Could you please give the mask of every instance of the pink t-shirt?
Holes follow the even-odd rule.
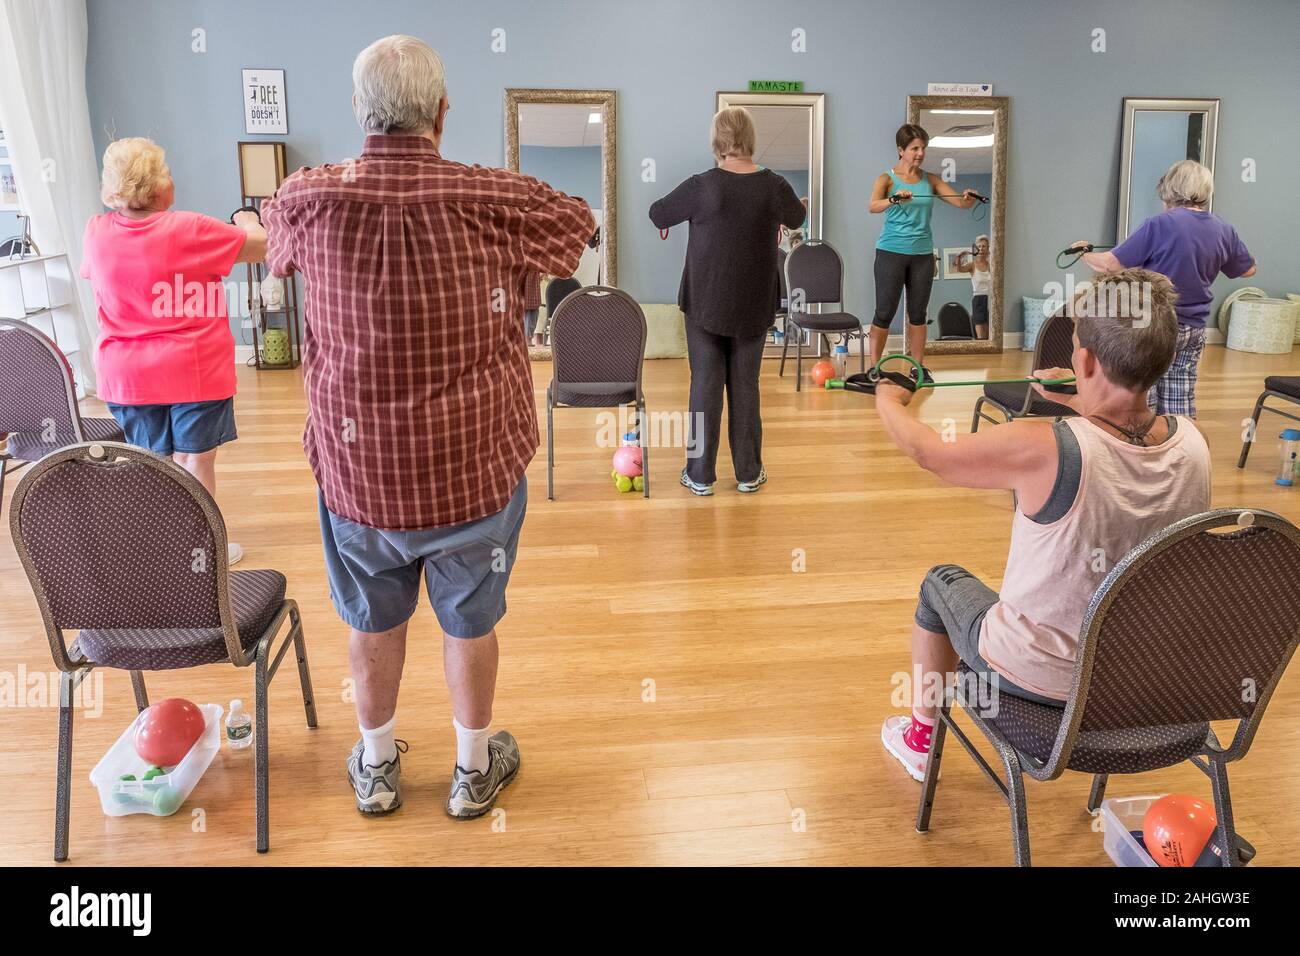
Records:
[[[234,342],[228,324],[223,280],[232,270],[247,233],[241,228],[192,211],[164,211],[136,221],[112,211],[90,218],[84,234],[82,275],[94,285],[101,335],[97,348],[98,395],[103,401],[121,404],[172,404],[227,399],[235,394]]]

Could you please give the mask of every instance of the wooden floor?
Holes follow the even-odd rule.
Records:
[[[315,487],[299,446],[305,408],[297,373],[239,370],[239,440],[221,454],[219,499],[232,535],[246,549],[245,567],[277,567],[303,612],[321,726],[306,730],[293,667],[283,669],[271,691],[271,853],[254,853],[252,752],[222,751],[179,814],[105,818],[87,774],[135,713],[127,675],[104,671],[101,701],[77,715],[70,858],[78,864],[1010,864],[1008,813],[995,790],[955,744],[949,749],[930,833],[913,832],[918,785],[881,749],[879,723],[891,711],[891,677],[908,669],[908,631],[920,578],[936,562],[959,562],[997,585],[1009,543],[1010,495],[947,489],[892,450],[866,396],[795,389],[767,362],[763,370],[765,462],[772,481],[754,497],[736,493],[724,455],[715,498],[695,499],[677,484],[683,451],[655,450],[653,499],[615,493],[608,478],[610,451],[596,447],[594,411],[557,412],[557,502],[545,500],[545,448],[529,470],[531,501],[504,622],[495,726],[509,728],[522,744],[523,770],[499,803],[505,815],[455,823],[442,814],[455,749],[435,621],[424,602],[414,621],[397,730],[411,745],[404,762],[405,807],[389,819],[364,819],[354,810],[343,762],[358,733],[347,691],[346,636],[329,603],[316,520]],[[1201,372],[1201,414],[1215,459],[1213,504],[1269,508],[1300,522],[1300,491],[1272,484],[1278,419],[1266,420],[1254,458],[1245,472],[1235,469],[1241,429],[1267,374],[1295,371],[1294,357],[1248,355],[1208,348]],[[1238,827],[1257,846],[1259,865],[1300,863],[1300,667],[1291,668],[1247,760],[1231,768]],[[57,712],[48,706],[10,707],[0,714],[0,865],[50,862]],[[1033,854],[1038,865],[1108,863],[1085,809],[1089,778],[1070,773],[1052,784],[1027,783]],[[8,538],[7,501],[0,536],[0,671],[49,677],[52,662],[32,596]],[[252,673],[215,665],[153,677],[151,693],[219,703],[252,698]],[[1111,796],[1181,791],[1209,796],[1207,780],[1186,766],[1111,782]],[[647,394],[652,411],[683,410],[688,378],[684,360],[647,362]],[[974,389],[935,391],[918,404],[924,420],[968,428]],[[1001,357],[935,359],[939,375],[1025,371],[1030,356],[1010,351]],[[533,370],[539,406],[550,367],[539,362]],[[806,572],[791,571],[797,554],[806,555]]]

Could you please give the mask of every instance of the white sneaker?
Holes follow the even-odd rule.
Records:
[[[242,547],[236,543],[230,542],[228,545],[228,567],[237,564],[242,558],[244,553]]]
[[[905,741],[904,736],[911,726],[912,718],[906,715],[892,715],[883,722],[881,736],[885,749],[898,760],[915,780],[923,782],[930,753],[919,753],[911,748]]]

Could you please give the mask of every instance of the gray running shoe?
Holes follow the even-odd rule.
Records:
[[[354,788],[357,809],[364,814],[383,815],[397,810],[401,805],[400,770],[400,755],[409,749],[405,740],[396,740],[399,757],[376,767],[362,764],[364,749],[364,739],[357,742],[346,763],[349,782]]]
[[[695,482],[689,478],[687,471],[684,467],[681,473],[681,484],[697,496],[712,496],[714,492],[712,484],[703,484]]]
[[[760,470],[760,474],[755,480],[748,482],[739,482],[737,486],[737,490],[742,493],[753,493],[758,491],[761,486],[767,483],[768,477],[764,468]]]
[[[488,740],[489,764],[487,772],[467,771],[456,765],[446,807],[447,815],[458,818],[471,818],[481,816],[489,811],[501,790],[512,782],[520,767],[520,756],[518,744],[511,734],[505,731],[498,731]]]

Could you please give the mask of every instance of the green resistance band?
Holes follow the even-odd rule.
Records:
[[[897,353],[883,356],[872,369],[878,373],[886,362],[893,360],[904,360],[916,369],[917,383],[916,388],[962,387],[981,386],[992,384],[1039,384],[1048,386],[1073,384],[1076,380],[1074,376],[1050,379],[1027,377],[1008,379],[990,379],[963,381],[949,381],[920,383],[923,377],[921,363],[913,357],[904,353]],[[825,384],[826,389],[845,389],[844,380],[828,379]]]
[[[1114,244],[1110,245],[1090,244],[1080,247],[1073,246],[1061,251],[1056,258],[1056,266],[1061,269],[1068,269],[1078,262],[1084,254],[1099,250],[1109,250],[1115,248]],[[1062,258],[1073,253],[1075,257],[1063,263]]]

